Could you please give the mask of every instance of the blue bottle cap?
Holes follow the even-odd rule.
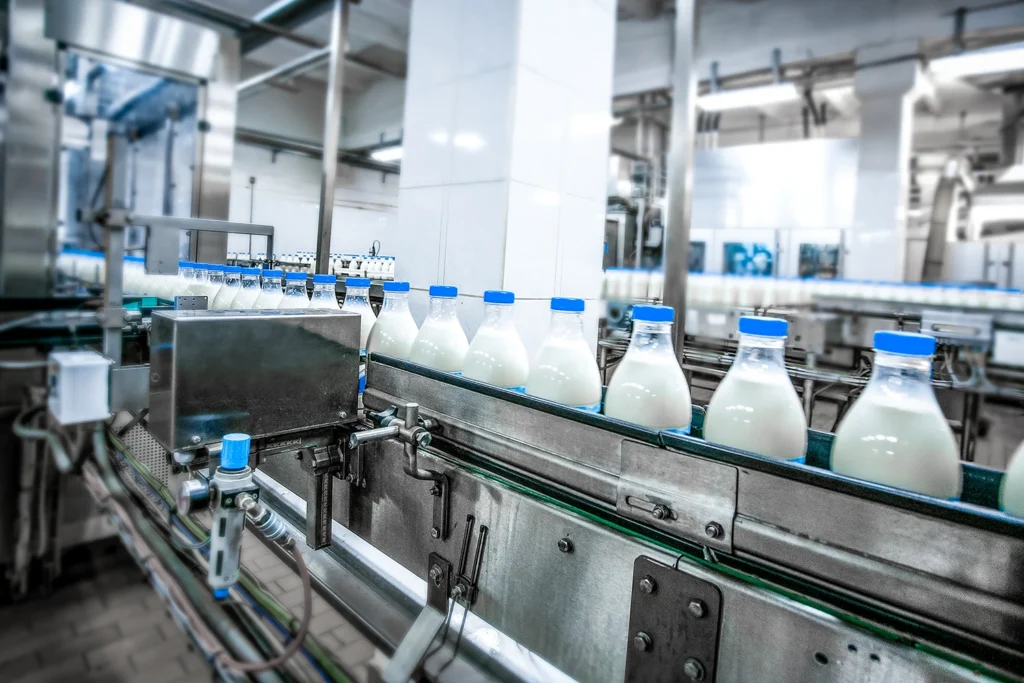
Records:
[[[484,292],[483,300],[485,303],[496,304],[513,304],[515,300],[514,292],[498,290],[489,290]]]
[[[230,592],[228,588],[217,588],[212,591],[215,599],[219,600],[228,599]]]
[[[237,266],[233,266],[227,265],[222,268],[225,274],[239,274],[243,272],[243,268]],[[258,269],[249,269],[254,270],[258,271]]]
[[[784,319],[769,317],[745,316],[739,318],[738,329],[741,334],[747,334],[770,337],[786,337],[788,334],[788,322]]]
[[[659,305],[634,305],[632,311],[633,320],[637,321],[663,323],[672,323],[674,320],[674,310],[672,307]]]
[[[179,268],[191,268],[195,266],[194,262],[186,261],[179,261],[178,264]]]
[[[192,268],[198,271],[205,270],[209,270],[210,266],[204,263],[193,263]]]
[[[222,439],[222,444],[220,469],[235,471],[245,469],[248,465],[250,445],[250,436],[243,433],[233,433],[225,435]]]
[[[313,276],[313,284],[336,284],[337,280],[336,276],[332,274],[317,274]]]
[[[263,271],[263,277],[268,278],[283,278],[283,271],[279,269],[268,269]]]
[[[261,274],[261,269],[256,267],[244,267],[240,269],[241,273],[247,275],[257,275],[257,276]]]
[[[578,312],[583,312],[585,308],[585,303],[583,299],[576,298],[552,297],[550,307],[552,311]]]
[[[291,281],[303,280],[303,281],[307,279],[307,273],[291,272],[285,273],[285,279]]]
[[[396,282],[385,282],[383,285],[383,292],[410,292],[410,282],[394,281]]]
[[[346,287],[367,288],[371,286],[371,280],[368,278],[350,277],[345,280]]]
[[[879,331],[874,333],[873,344],[875,351],[905,355],[929,357],[934,354],[936,347],[936,339],[930,336],[916,333],[889,331]]]
[[[432,285],[429,289],[429,296],[433,297],[450,298],[455,298],[458,294],[458,290],[456,286],[438,285]]]

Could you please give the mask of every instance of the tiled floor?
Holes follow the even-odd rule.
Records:
[[[7,683],[58,683],[83,681],[113,683],[141,681],[148,683],[197,682],[211,679],[210,670],[201,656],[192,650],[184,634],[166,613],[159,598],[144,580],[141,573],[124,551],[113,546],[92,554],[83,568],[79,560],[72,573],[79,576],[69,580],[47,597],[0,608],[0,681]],[[371,680],[370,667],[379,670],[386,660],[381,653],[314,593],[311,632],[331,655],[360,681]],[[301,609],[302,591],[298,577],[256,538],[247,533],[243,546],[244,564],[280,602],[297,614]]]

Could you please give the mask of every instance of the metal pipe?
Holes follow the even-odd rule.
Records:
[[[690,232],[694,126],[696,106],[697,72],[695,66],[695,58],[698,15],[696,11],[696,0],[678,0],[676,7],[675,45],[673,79],[673,100],[671,138],[668,159],[668,178],[664,257],[665,280],[664,303],[674,308],[677,322],[673,330],[676,355],[681,361],[683,348]]]
[[[348,0],[334,0],[331,16],[330,33],[330,55],[326,93],[321,186],[315,272],[319,274],[330,274],[330,252],[337,163],[330,151],[337,149],[341,123],[344,62],[343,55],[347,39],[348,19]]]
[[[299,76],[317,68],[329,60],[331,53],[331,47],[325,47],[310,52],[300,57],[274,68],[267,70],[240,83],[236,88],[238,98],[252,94],[260,87],[271,81]]]
[[[400,429],[399,425],[392,424],[387,426],[361,431],[354,432],[349,435],[348,445],[351,450],[363,444],[384,438],[390,438],[398,436]]]

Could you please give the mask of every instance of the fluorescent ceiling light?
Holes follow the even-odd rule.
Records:
[[[697,106],[703,111],[712,112],[769,105],[798,100],[802,96],[795,83],[778,83],[762,86],[731,90],[723,90],[699,96],[697,100]]]
[[[1024,43],[1010,44],[966,52],[959,54],[932,60],[929,65],[930,72],[938,77],[951,78],[998,73],[1024,69]]]
[[[402,146],[397,145],[395,146],[381,148],[371,152],[370,157],[376,161],[387,162],[402,160],[403,150]]]

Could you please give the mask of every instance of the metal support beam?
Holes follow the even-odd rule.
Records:
[[[273,40],[274,36],[266,27],[271,27],[286,31],[294,30],[334,9],[332,0],[295,0],[294,2],[283,4],[270,14],[260,16],[259,24],[255,29],[244,33],[240,36],[242,55],[245,55]]]
[[[330,56],[328,70],[328,82],[326,92],[320,198],[320,206],[317,238],[316,273],[325,274],[330,273],[329,258],[331,239],[337,163],[332,151],[338,149],[341,121],[345,44],[347,40],[348,20],[348,0],[333,0],[330,29]]]
[[[664,258],[665,281],[664,304],[675,308],[674,345],[677,357],[682,358],[684,335],[692,196],[693,150],[697,81],[695,61],[698,16],[696,10],[696,0],[677,0],[676,13],[671,136],[668,158],[668,177]]]
[[[236,91],[239,98],[252,94],[260,88],[272,81],[289,78],[293,78],[318,68],[329,60],[331,52],[330,47],[324,47],[310,52],[305,55],[252,77],[244,81],[237,86]]]

